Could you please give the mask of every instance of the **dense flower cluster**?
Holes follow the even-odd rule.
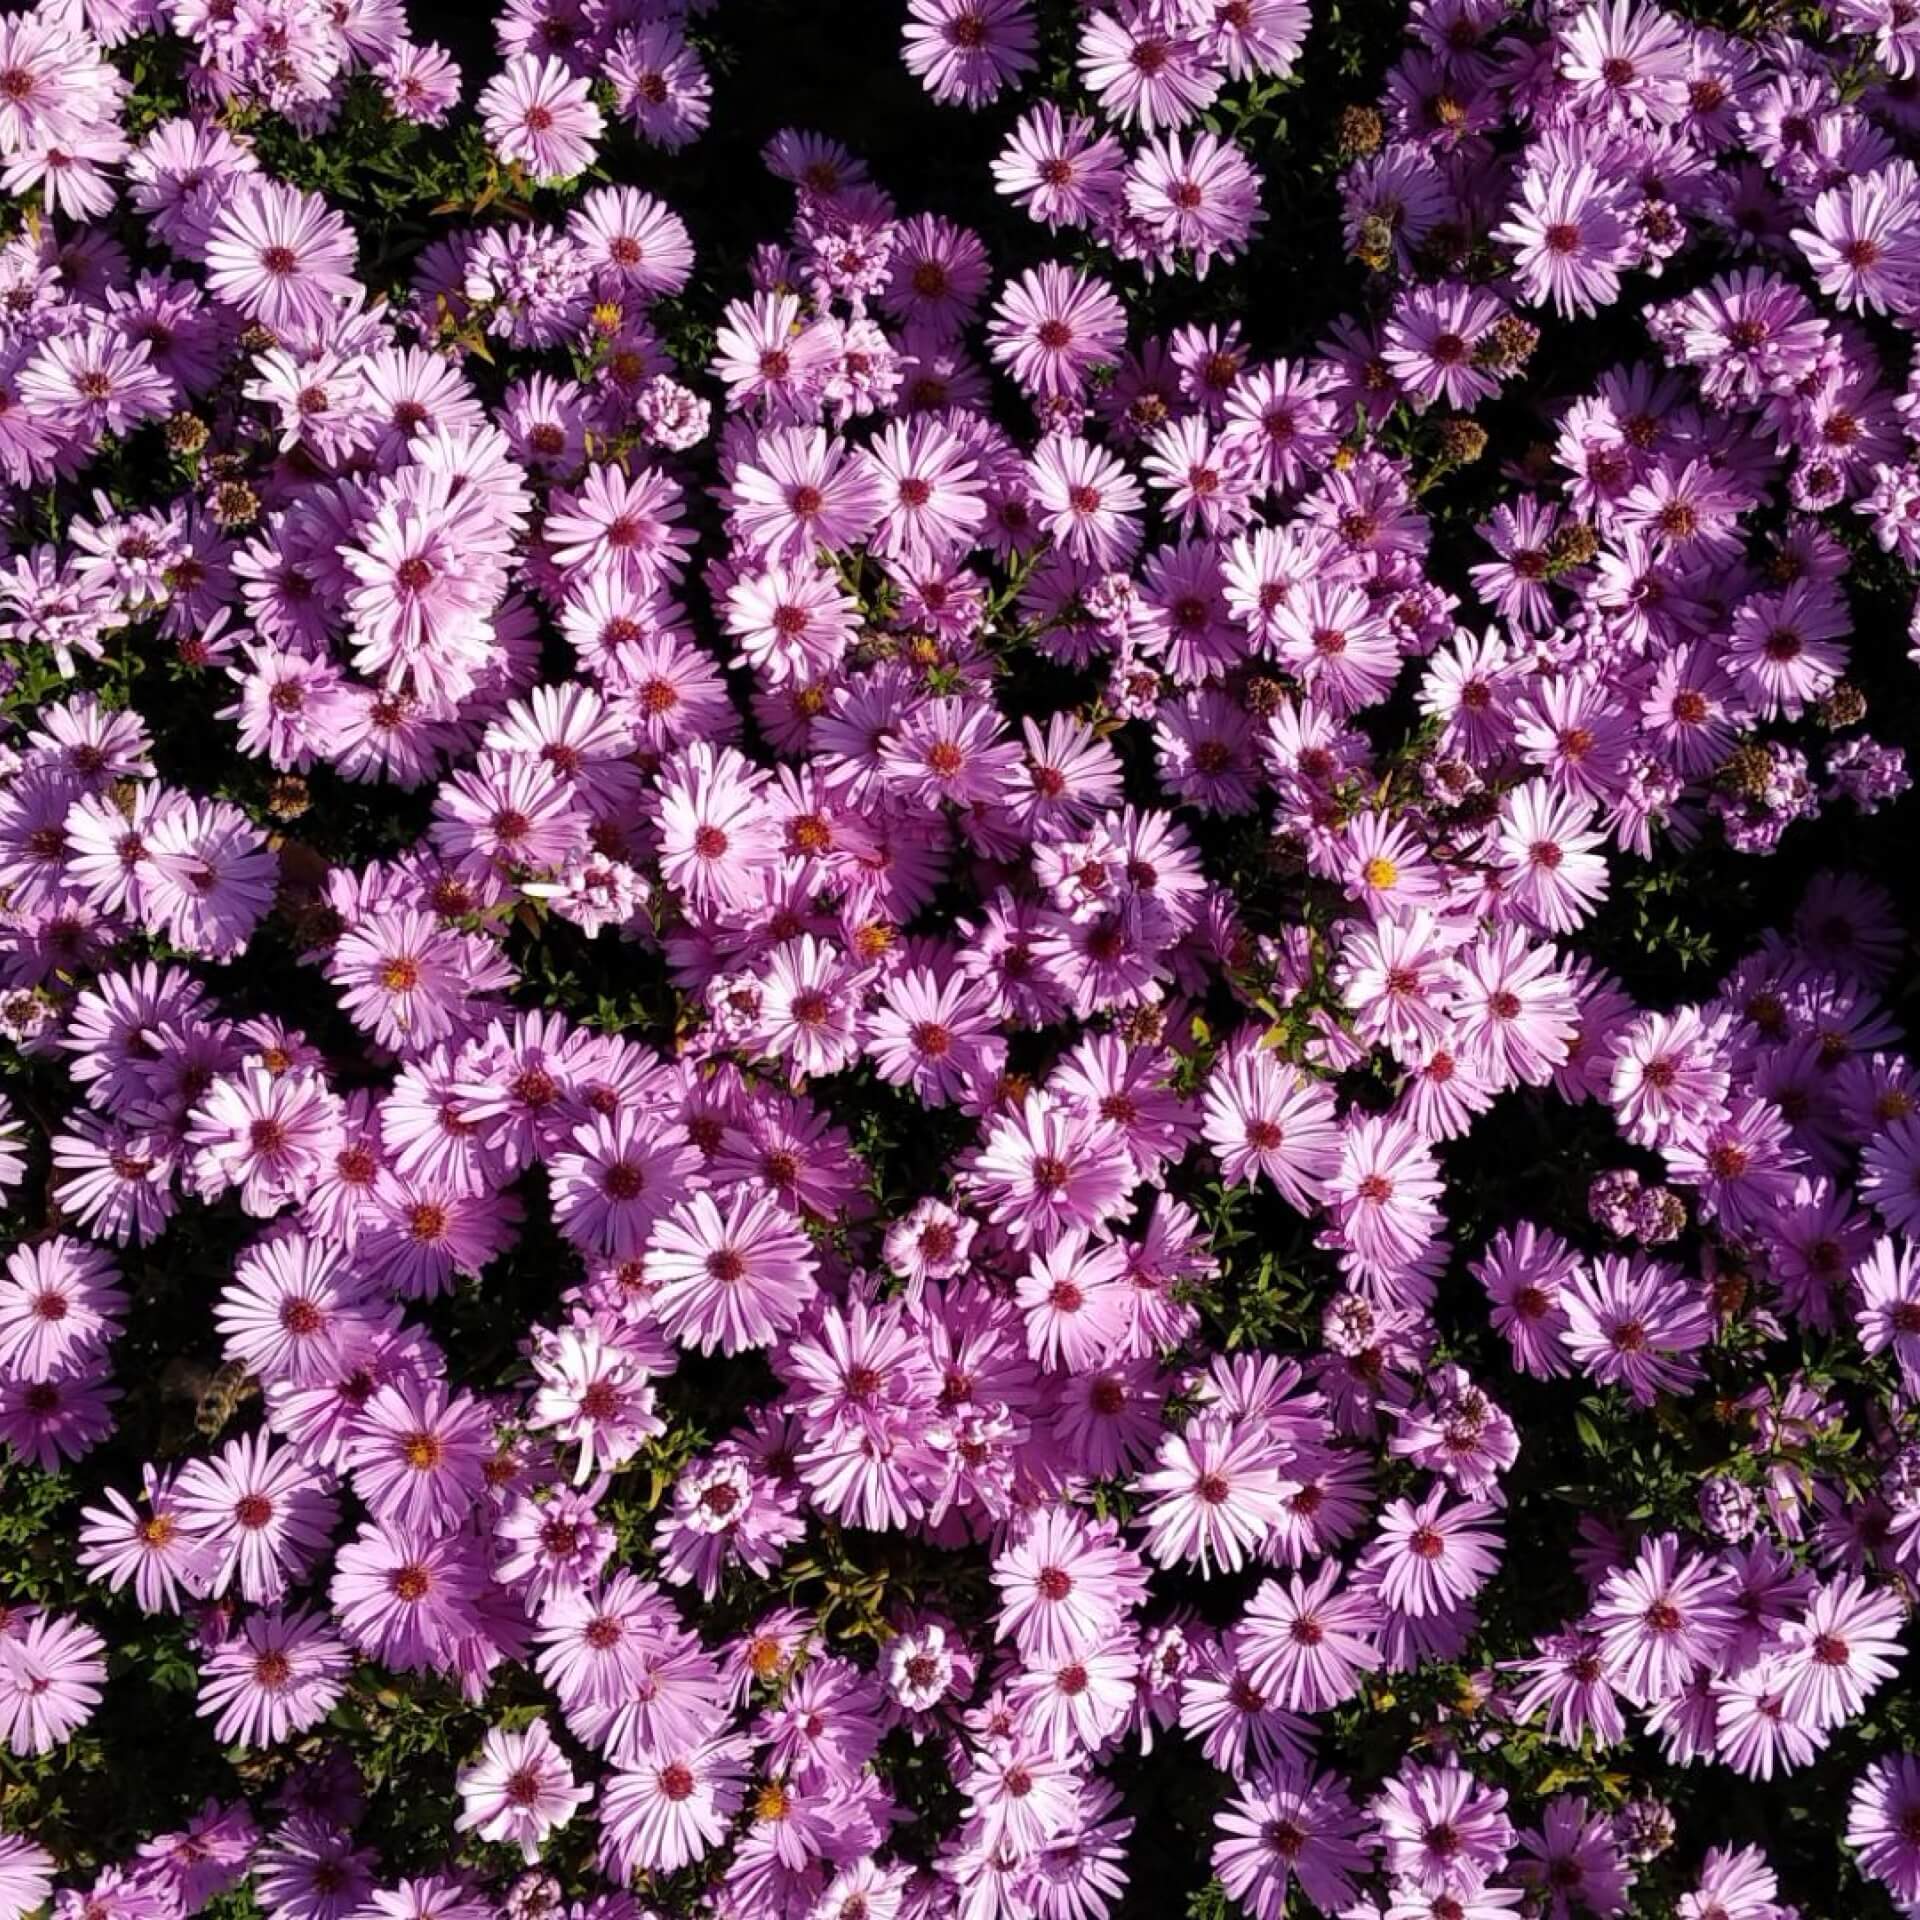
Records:
[[[895,195],[839,140],[787,128],[764,147],[791,218],[718,281],[699,278],[696,216],[635,183],[719,116],[698,5],[510,0],[478,88],[388,0],[51,0],[0,21],[0,468],[9,482],[0,771],[0,1183],[14,1228],[0,1286],[0,1430],[9,1499],[47,1498],[68,1568],[0,1568],[0,1737],[27,1784],[0,1837],[0,1920],[185,1920],[210,1908],[283,1920],[639,1920],[659,1909],[755,1920],[1099,1920],[1131,1900],[1153,1801],[1128,1785],[1172,1744],[1205,1776],[1193,1882],[1225,1910],[1416,1920],[1673,1912],[1688,1920],[1812,1916],[1767,1846],[1673,1816],[1681,1778],[1766,1783],[1835,1761],[1821,1849],[1920,1914],[1920,1763],[1884,1711],[1920,1578],[1920,1084],[1895,1013],[1912,984],[1895,900],[1869,873],[1800,872],[1793,915],[1696,980],[1629,990],[1608,919],[1669,860],[1791,862],[1822,814],[1870,820],[1909,787],[1903,746],[1866,732],[1867,694],[1913,670],[1853,595],[1920,562],[1920,111],[1912,8],[1839,0],[1819,34],[1743,37],[1637,0],[1412,0],[1377,101],[1349,99],[1327,197],[1363,292],[1288,358],[1202,295],[1280,231],[1261,120],[1311,44],[1306,0],[910,0],[897,51],[935,105],[999,115],[994,234]],[[140,1675],[110,1651],[150,1627],[173,1652],[170,1738],[225,1748],[226,1792],[111,1858],[61,1824],[56,1770]],[[366,126],[449,142],[485,180],[398,247],[302,172]],[[411,1784],[370,1743],[424,1701],[461,1730],[430,1855],[381,1856],[362,1820]],[[1514,1108],[1587,1143],[1549,1208],[1489,1210],[1471,1150]],[[162,1433],[144,1367],[182,1349],[208,1360],[194,1434]],[[1575,1411],[1615,1482],[1605,1503],[1540,1472]],[[1565,1583],[1516,1568],[1561,1498],[1581,1506]],[[600,991],[625,975],[654,983],[642,1015]]]

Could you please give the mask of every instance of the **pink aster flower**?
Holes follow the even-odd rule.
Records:
[[[1037,35],[1029,0],[910,0],[903,50],[903,60],[937,102],[980,108],[1033,67]]]
[[[736,1186],[723,1209],[710,1193],[697,1193],[680,1202],[655,1228],[648,1252],[648,1273],[654,1280],[653,1309],[669,1336],[706,1354],[717,1348],[728,1354],[766,1345],[797,1323],[815,1294],[815,1258],[792,1215],[766,1192]]]
[[[106,1675],[105,1643],[98,1633],[74,1620],[47,1613],[38,1613],[0,1637],[0,1744],[16,1756],[35,1756],[59,1746],[92,1717],[101,1697]]]
[[[213,1652],[203,1666],[198,1715],[217,1718],[213,1732],[220,1741],[254,1749],[271,1748],[322,1720],[345,1692],[352,1662],[348,1647],[327,1628],[323,1616],[312,1612],[286,1613],[276,1608],[249,1616],[240,1632]]]
[[[1377,1540],[1367,1549],[1362,1565],[1377,1576],[1379,1596],[1386,1606],[1420,1620],[1455,1608],[1479,1591],[1495,1570],[1503,1549],[1500,1535],[1484,1526],[1497,1511],[1485,1502],[1465,1501],[1449,1506],[1445,1487],[1436,1487],[1418,1504],[1403,1500],[1391,1503],[1381,1515]]]
[[[1598,1594],[1588,1622],[1599,1633],[1610,1683],[1632,1703],[1643,1706],[1674,1696],[1699,1667],[1713,1667],[1738,1628],[1731,1577],[1716,1562],[1684,1551],[1676,1535],[1666,1534],[1645,1541],[1632,1564],[1609,1573]]]
[[[242,1597],[261,1606],[278,1603],[289,1586],[309,1575],[325,1551],[338,1508],[321,1477],[291,1449],[274,1450],[267,1434],[255,1434],[228,1443],[214,1460],[192,1459],[180,1473],[176,1496],[180,1522],[205,1549],[208,1590],[215,1598],[236,1585]]]
[[[1239,1646],[1250,1676],[1263,1695],[1290,1711],[1324,1712],[1355,1695],[1362,1675],[1381,1665],[1375,1638],[1383,1620],[1375,1597],[1352,1588],[1341,1591],[1342,1568],[1331,1560],[1310,1580],[1295,1572],[1286,1582],[1266,1580],[1249,1602],[1239,1628]]]
[[[280,335],[322,330],[342,301],[356,293],[354,237],[343,219],[319,196],[277,182],[247,179],[239,184],[214,215],[205,244],[209,290],[243,314]]]
[[[1210,1863],[1228,1893],[1259,1920],[1283,1920],[1290,1882],[1297,1882],[1303,1897],[1322,1913],[1345,1911],[1371,1869],[1378,1842],[1373,1822],[1355,1806],[1343,1777],[1285,1761],[1254,1774],[1215,1816],[1216,1839]]]
[[[1692,1356],[1712,1338],[1711,1320],[1699,1293],[1673,1265],[1639,1256],[1604,1255],[1574,1273],[1559,1295],[1567,1319],[1563,1340],[1574,1361],[1598,1383],[1623,1385],[1641,1405],[1651,1405],[1658,1393],[1682,1392],[1701,1377]]]
[[[482,1840],[517,1844],[527,1864],[536,1862],[548,1833],[569,1824],[574,1813],[593,1796],[593,1787],[576,1787],[570,1763],[552,1741],[543,1718],[537,1718],[521,1731],[488,1730],[480,1758],[460,1771],[456,1783],[463,1807],[454,1824],[457,1832],[477,1832]]]
[[[749,1748],[741,1738],[724,1737],[644,1757],[633,1769],[612,1774],[600,1794],[600,1861],[604,1871],[625,1883],[636,1870],[670,1873],[705,1857],[724,1837],[745,1799]]]
[[[503,159],[523,165],[536,181],[567,180],[583,172],[593,161],[596,143],[604,130],[604,117],[592,100],[588,80],[571,73],[560,57],[516,52],[475,102],[490,144]]]
[[[1258,1425],[1202,1414],[1162,1440],[1153,1469],[1139,1475],[1135,1485],[1148,1497],[1143,1508],[1147,1552],[1162,1566],[1197,1561],[1203,1578],[1216,1568],[1237,1570],[1258,1552],[1283,1515],[1285,1498],[1298,1490],[1298,1483],[1285,1477],[1283,1450]]]

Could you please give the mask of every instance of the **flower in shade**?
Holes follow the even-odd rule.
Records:
[[[323,1616],[306,1610],[289,1616],[276,1608],[251,1615],[238,1633],[215,1650],[204,1663],[198,1712],[202,1718],[217,1716],[214,1731],[220,1741],[250,1748],[270,1748],[322,1720],[344,1693],[352,1662],[348,1648],[328,1627]]]
[[[1892,1352],[1908,1395],[1920,1397],[1920,1263],[1910,1242],[1882,1236],[1865,1259],[1852,1270],[1857,1303],[1855,1316],[1863,1348],[1870,1354]]]
[[[477,1832],[482,1840],[517,1844],[528,1865],[536,1861],[545,1838],[554,1828],[567,1826],[576,1810],[593,1796],[592,1786],[576,1787],[568,1758],[553,1743],[543,1718],[537,1718],[521,1731],[488,1730],[479,1759],[461,1770],[455,1782],[463,1805],[454,1825],[457,1832]]]
[[[1296,1881],[1306,1900],[1323,1913],[1344,1912],[1357,1893],[1357,1883],[1370,1873],[1378,1842],[1373,1822],[1353,1803],[1343,1777],[1285,1761],[1254,1774],[1214,1816],[1216,1839],[1210,1865],[1230,1896],[1260,1920],[1280,1920],[1288,1910],[1288,1883]]]
[[[1638,1877],[1626,1863],[1615,1820],[1603,1812],[1590,1812],[1585,1797],[1574,1794],[1557,1794],[1545,1804],[1540,1828],[1520,1832],[1519,1846],[1524,1857],[1514,1864],[1512,1872],[1547,1900],[1549,1920],[1567,1920],[1575,1910],[1610,1920],[1627,1912],[1627,1896]]]
[[[1604,1255],[1575,1271],[1558,1295],[1567,1320],[1562,1340],[1576,1363],[1598,1383],[1623,1385],[1641,1405],[1652,1405],[1658,1393],[1683,1391],[1701,1376],[1693,1355],[1712,1339],[1712,1323],[1700,1292],[1674,1266],[1639,1256]]]
[[[1888,1752],[1872,1762],[1854,1785],[1849,1801],[1846,1837],[1862,1871],[1885,1888],[1894,1901],[1906,1909],[1920,1904],[1920,1755]]]

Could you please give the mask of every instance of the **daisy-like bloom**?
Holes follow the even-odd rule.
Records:
[[[772,956],[762,983],[759,1028],[763,1049],[788,1062],[797,1076],[828,1076],[852,1065],[859,1055],[855,969],[831,945],[808,934],[782,943]]]
[[[55,1866],[52,1855],[37,1843],[22,1834],[0,1834],[0,1910],[18,1920],[44,1906],[50,1897]]]
[[[1270,1049],[1254,1044],[1225,1049],[1210,1075],[1203,1103],[1202,1131],[1228,1181],[1237,1184],[1257,1176],[1266,1178],[1296,1211],[1309,1215],[1325,1199],[1328,1184],[1340,1164],[1341,1142],[1332,1090],[1306,1077]]]
[[[1214,258],[1231,259],[1243,251],[1253,232],[1264,222],[1260,176],[1236,144],[1202,130],[1185,139],[1175,132],[1146,142],[1130,168],[1126,186],[1126,209],[1162,249],[1191,255],[1195,278],[1204,278]]]
[[[655,1410],[655,1395],[639,1355],[591,1330],[571,1327],[537,1342],[533,1366],[540,1385],[527,1416],[528,1426],[553,1433],[563,1443],[581,1447],[574,1483],[583,1486],[598,1470],[621,1467],[637,1453],[646,1440],[666,1430]]]
[[[1074,434],[1049,434],[1029,458],[1026,469],[1035,521],[1069,557],[1108,569],[1124,564],[1138,548],[1143,497],[1137,480],[1115,454]]]
[[[1689,105],[1689,43],[1682,26],[1656,7],[1641,4],[1639,0],[1592,0],[1562,28],[1559,73],[1579,106],[1614,120],[1665,126],[1684,117]]]
[[[197,1597],[204,1593],[210,1548],[183,1526],[173,1494],[173,1478],[149,1466],[143,1469],[144,1514],[114,1488],[104,1492],[109,1506],[83,1509],[78,1559],[90,1580],[104,1580],[115,1593],[130,1583],[141,1610],[148,1613],[179,1611],[182,1593]]]
[[[475,105],[491,147],[504,160],[522,165],[537,183],[571,179],[591,166],[605,123],[600,109],[593,103],[588,79],[575,75],[559,57],[516,52],[480,95]]]
[[[1589,919],[1608,890],[1608,870],[1604,855],[1593,851],[1604,843],[1604,835],[1593,828],[1594,803],[1585,797],[1557,791],[1546,781],[1535,778],[1513,789],[1503,798],[1498,833],[1498,856],[1505,895],[1534,927],[1551,934],[1569,933]]]
[[[875,470],[838,438],[817,427],[774,427],[762,433],[736,466],[726,498],[741,539],[767,560],[811,560],[819,548],[847,549],[865,537],[885,508]]]
[[[1029,0],[909,0],[902,59],[937,102],[979,108],[1034,67],[1037,36]]]
[[[1521,929],[1509,925],[1484,935],[1460,949],[1453,1007],[1459,1053],[1498,1087],[1515,1083],[1544,1086],[1564,1060],[1578,1027],[1576,1004],[1568,979],[1552,946],[1532,944]]]
[[[782,855],[778,824],[763,795],[764,780],[736,750],[701,742],[674,756],[662,769],[658,794],[661,875],[698,911],[751,908],[759,901],[761,879],[777,866]]]
[[[1826,696],[1847,666],[1850,652],[1843,640],[1852,629],[1844,599],[1828,583],[1799,580],[1778,594],[1751,594],[1741,601],[1734,614],[1731,633],[1720,661],[1750,708],[1759,718],[1796,718]]]
[[[1085,115],[1066,115],[1051,101],[1041,101],[1026,110],[992,167],[997,191],[1024,207],[1030,217],[1050,228],[1086,225],[1115,209],[1124,194],[1125,153],[1115,135]]]
[[[1657,1148],[1684,1132],[1697,1133],[1724,1118],[1730,1081],[1723,1023],[1706,1019],[1698,1008],[1687,1006],[1668,1014],[1650,1012],[1639,1015],[1620,1030],[1613,1043],[1609,1097],[1622,1133],[1636,1144]]]
[[[186,951],[215,960],[238,954],[272,904],[279,866],[265,839],[240,809],[225,802],[182,798],[156,818],[149,837],[139,900],[144,923]]]
[[[1131,1313],[1127,1252],[1120,1245],[1090,1243],[1086,1232],[1076,1229],[1063,1234],[1035,1258],[1017,1285],[1016,1300],[1026,1320],[1028,1354],[1049,1371],[1079,1373],[1106,1364],[1124,1339]]]
[[[1321,1713],[1352,1697],[1359,1690],[1360,1676],[1379,1667],[1381,1659],[1375,1638],[1383,1621],[1379,1602],[1369,1593],[1340,1588],[1344,1572],[1331,1560],[1309,1581],[1296,1572],[1285,1582],[1266,1580],[1248,1603],[1240,1625],[1238,1644],[1250,1678],[1264,1697],[1291,1711]]]
[[[1817,1733],[1836,1728],[1860,1714],[1867,1700],[1896,1672],[1906,1611],[1897,1592],[1890,1587],[1873,1590],[1857,1575],[1846,1575],[1814,1591],[1803,1616],[1782,1625],[1779,1661],[1783,1710],[1792,1721]]]
[[[345,1692],[352,1662],[348,1647],[328,1629],[323,1616],[308,1610],[290,1615],[276,1608],[248,1616],[239,1633],[216,1649],[203,1664],[198,1714],[205,1719],[218,1715],[213,1732],[220,1742],[258,1749],[271,1748],[322,1720]]]
[[[1870,1764],[1851,1790],[1845,1838],[1863,1872],[1884,1886],[1893,1899],[1906,1908],[1920,1902],[1920,1755],[1887,1753]]]
[[[90,1719],[99,1702],[106,1675],[105,1642],[98,1633],[76,1621],[47,1613],[40,1613],[0,1635],[0,1743],[16,1756],[31,1756],[51,1751]]]
[[[275,181],[248,178],[226,196],[212,219],[205,246],[209,291],[248,318],[281,335],[321,334],[338,307],[358,291],[353,272],[357,245],[347,224],[321,197]]]
[[[365,674],[379,676],[390,691],[406,690],[439,703],[469,691],[493,634],[492,617],[501,594],[500,532],[476,494],[456,494],[450,476],[430,472],[378,505],[352,544],[341,547],[339,555],[354,581],[346,598],[355,637],[354,664]]]
[[[574,1813],[594,1795],[592,1786],[576,1787],[568,1758],[553,1743],[543,1718],[537,1718],[521,1731],[489,1729],[479,1759],[460,1770],[456,1783],[463,1805],[454,1827],[457,1832],[477,1832],[482,1840],[517,1844],[527,1865],[536,1862],[548,1833],[569,1824]]]
[[[433,1540],[365,1522],[354,1541],[339,1548],[327,1597],[348,1640],[367,1657],[405,1672],[446,1667],[460,1642],[486,1631],[478,1606],[488,1586],[486,1568],[476,1557],[469,1535],[451,1534]]]
[[[1132,1161],[1117,1129],[1045,1092],[1029,1094],[1016,1111],[998,1116],[966,1168],[967,1184],[990,1218],[1018,1248],[1046,1248],[1062,1235],[1075,1230],[1102,1233],[1134,1185]]]
[[[493,1452],[493,1416],[471,1394],[449,1393],[443,1383],[404,1379],[379,1387],[361,1411],[350,1442],[348,1461],[354,1488],[377,1520],[430,1535],[451,1532],[462,1525],[487,1485],[487,1463]]]
[[[1645,1706],[1675,1696],[1699,1667],[1713,1668],[1739,1628],[1733,1579],[1719,1563],[1684,1551],[1676,1535],[1666,1534],[1646,1540],[1632,1564],[1609,1573],[1597,1596],[1586,1623],[1599,1634],[1610,1683],[1634,1705]]]
[[[1507,1663],[1512,1670],[1531,1679],[1512,1702],[1515,1720],[1529,1720],[1545,1706],[1545,1729],[1552,1738],[1576,1746],[1590,1733],[1597,1748],[1616,1744],[1625,1738],[1625,1723],[1608,1673],[1606,1656],[1599,1636],[1586,1630],[1550,1635],[1536,1643],[1538,1651],[1532,1658]]]
[[[215,1598],[236,1586],[244,1599],[260,1605],[275,1605],[293,1583],[307,1576],[326,1552],[338,1505],[314,1470],[289,1448],[274,1452],[267,1434],[259,1433],[229,1442],[214,1460],[191,1460],[181,1472],[175,1495],[181,1524],[205,1547],[208,1590]]]
[[[1393,1502],[1382,1512],[1376,1540],[1367,1548],[1360,1565],[1376,1578],[1380,1601],[1415,1620],[1450,1611],[1472,1598],[1492,1575],[1504,1550],[1501,1535],[1482,1524],[1494,1517],[1496,1510],[1484,1501],[1465,1501],[1449,1506],[1446,1488],[1437,1485],[1418,1505],[1404,1500]]]
[[[1600,1385],[1620,1384],[1643,1406],[1652,1405],[1658,1393],[1682,1393],[1702,1376],[1693,1356],[1712,1338],[1712,1321],[1701,1295],[1674,1266],[1639,1256],[1604,1255],[1574,1272],[1559,1292],[1566,1321],[1563,1342],[1576,1364]]]
[[[1027,1663],[1052,1666],[1093,1650],[1107,1640],[1146,1591],[1146,1571],[1136,1556],[1119,1543],[1115,1526],[1066,1507],[1050,1507],[1031,1516],[994,1560],[992,1579],[1001,1596],[996,1630],[1013,1638]]]
[[[556,492],[542,530],[556,562],[578,581],[601,579],[644,596],[680,577],[692,539],[690,532],[678,524],[686,511],[680,488],[669,476],[655,468],[638,463],[630,471],[598,461],[576,492]]]
[[[84,1242],[62,1234],[39,1242],[20,1245],[7,1257],[4,1280],[0,1280],[0,1372],[19,1381],[42,1383],[97,1369],[118,1333],[128,1302],[111,1255]]]
[[[1137,125],[1145,132],[1184,125],[1212,104],[1221,83],[1221,74],[1199,34],[1164,22],[1160,10],[1125,6],[1115,11],[1097,10],[1086,19],[1080,34],[1078,68],[1083,85],[1095,94],[1106,118]]]
[[[860,455],[873,471],[884,511],[868,542],[873,552],[917,566],[938,564],[972,547],[987,514],[978,466],[955,433],[935,417],[924,415],[887,426]]]
[[[548,1166],[555,1223],[570,1241],[617,1260],[639,1255],[652,1228],[699,1166],[699,1157],[681,1130],[659,1115],[643,1114],[628,1106],[609,1116],[598,1112],[573,1131],[570,1146],[551,1155]]]
[[[1776,1904],[1779,1891],[1778,1879],[1759,1846],[1708,1848],[1694,1890],[1678,1899],[1675,1910],[1680,1920],[1777,1920],[1783,1910]]]
[[[596,1511],[609,1483],[604,1472],[583,1487],[554,1489],[545,1500],[521,1493],[493,1528],[499,1556],[494,1574],[501,1584],[519,1588],[530,1610],[537,1611],[551,1595],[577,1594],[595,1579],[616,1545],[613,1527]]]
[[[1353,1804],[1345,1779],[1332,1772],[1314,1773],[1309,1766],[1285,1760],[1256,1772],[1215,1815],[1211,1867],[1229,1895],[1258,1920],[1280,1920],[1289,1910],[1288,1887],[1294,1881],[1310,1905],[1325,1915],[1346,1911],[1372,1866],[1379,1842],[1373,1822]]]
[[[987,328],[992,356],[1028,393],[1046,397],[1079,394],[1092,368],[1116,361],[1126,338],[1125,311],[1107,284],[1066,265],[1048,261],[1007,283]]]
[[[671,1873],[706,1856],[724,1837],[744,1801],[750,1750],[745,1739],[722,1737],[643,1758],[633,1769],[615,1772],[604,1784],[599,1803],[601,1870],[624,1884],[638,1871]]]
[[[1340,1160],[1327,1182],[1328,1205],[1345,1244],[1368,1268],[1380,1272],[1400,1271],[1420,1256],[1431,1243],[1439,1228],[1438,1200],[1445,1188],[1429,1146],[1402,1116],[1350,1117],[1340,1136]]]
[[[729,1355],[767,1344],[798,1323],[816,1293],[814,1256],[792,1214],[767,1192],[735,1186],[723,1210],[710,1193],[696,1193],[679,1202],[655,1228],[646,1256],[655,1316],[670,1337],[705,1354],[718,1348]]]
[[[568,233],[584,249],[590,267],[603,291],[629,287],[648,300],[679,294],[691,276],[695,254],[688,231],[682,218],[656,197],[630,186],[607,186],[586,193],[568,216]]]
[[[1388,1872],[1432,1896],[1475,1892],[1487,1875],[1503,1867],[1515,1841],[1504,1791],[1486,1787],[1454,1760],[1435,1767],[1408,1760],[1370,1805],[1383,1838]]]
[[[187,1116],[188,1180],[204,1199],[236,1187],[242,1209],[257,1217],[269,1217],[305,1199],[343,1144],[339,1101],[316,1072],[297,1068],[278,1074],[250,1065],[216,1079],[206,1098]]]
[[[1197,1562],[1203,1578],[1217,1568],[1237,1571],[1263,1544],[1284,1514],[1284,1500],[1299,1489],[1283,1472],[1283,1454],[1267,1433],[1253,1424],[1201,1414],[1180,1431],[1163,1436],[1153,1469],[1140,1475],[1135,1484],[1148,1498],[1143,1509],[1147,1552],[1162,1566]]]
[[[1869,1255],[1854,1268],[1855,1318],[1864,1350],[1870,1354],[1892,1352],[1908,1394],[1920,1398],[1920,1263],[1910,1242],[1883,1237],[1876,1241]]]
[[[378,1310],[367,1305],[368,1286],[332,1241],[281,1229],[243,1251],[235,1265],[234,1280],[222,1291],[215,1315],[225,1355],[264,1382],[314,1386],[336,1375],[343,1350],[378,1317]]]
[[[341,1009],[383,1044],[403,1053],[423,1051],[453,1034],[456,1014],[464,1014],[473,995],[510,984],[513,975],[491,939],[443,927],[434,915],[409,906],[374,911],[340,938],[327,961],[327,976],[341,990]]]
[[[1628,262],[1630,247],[1627,203],[1623,189],[1602,178],[1591,163],[1581,160],[1528,168],[1521,178],[1521,205],[1513,217],[1494,229],[1491,237],[1515,249],[1515,264],[1525,297],[1534,304],[1550,303],[1563,315],[1586,315],[1618,298],[1621,268]]]
[[[1434,288],[1416,287],[1400,294],[1383,333],[1383,360],[1422,412],[1436,400],[1465,411],[1496,394],[1500,383],[1478,352],[1484,337],[1507,310],[1500,301],[1488,293],[1453,283]]]
[[[1920,254],[1916,250],[1911,225],[1916,187],[1910,166],[1897,165],[1833,183],[1813,201],[1809,225],[1795,228],[1791,237],[1811,265],[1820,288],[1842,308],[1877,312],[1902,311],[1910,307],[1920,278]]]

